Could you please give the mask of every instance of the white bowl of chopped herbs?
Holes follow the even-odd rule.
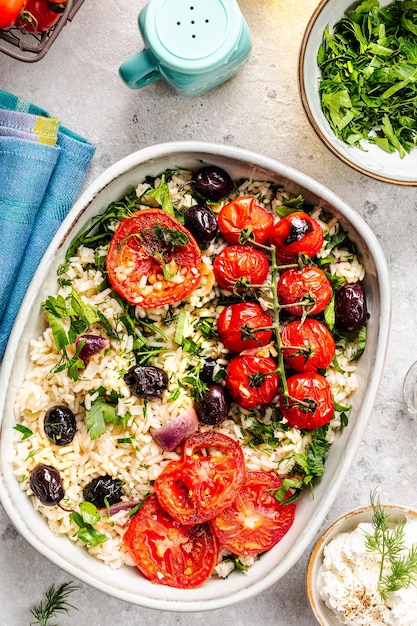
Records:
[[[371,504],[348,512],[337,519],[325,530],[312,550],[307,571],[307,593],[313,613],[321,626],[378,624],[396,626],[414,626],[417,622],[417,511],[396,504],[381,504],[376,489],[370,496]]]
[[[417,48],[417,12],[415,4],[398,0],[364,0],[360,2],[322,0],[310,20],[303,38],[299,60],[299,86],[302,102],[310,123],[326,146],[343,162],[364,174],[388,183],[412,186],[417,185],[417,123],[415,112],[417,93],[416,70]]]

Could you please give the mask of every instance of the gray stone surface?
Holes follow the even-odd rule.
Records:
[[[317,0],[240,0],[239,4],[247,20],[253,39],[253,52],[246,66],[235,78],[205,95],[190,100],[177,95],[161,81],[139,91],[131,91],[119,80],[118,71],[119,63],[143,47],[136,25],[137,14],[145,4],[144,0],[123,1],[87,0],[73,21],[66,26],[45,58],[36,64],[23,63],[0,53],[0,87],[32,101],[60,118],[64,124],[97,144],[97,151],[86,181],[86,185],[111,164],[137,149],[160,142],[189,139],[213,141],[257,151],[297,168],[329,187],[363,216],[378,238],[387,258],[392,278],[393,300],[392,328],[385,372],[372,415],[356,459],[323,526],[348,509],[368,503],[370,491],[379,485],[382,501],[417,506],[416,423],[406,415],[402,401],[402,384],[407,369],[417,357],[416,282],[417,249],[415,245],[416,191],[412,188],[392,186],[361,175],[337,160],[319,140],[310,126],[301,106],[297,82],[298,51],[304,29],[317,4]],[[72,599],[78,610],[58,619],[60,626],[72,624],[110,626],[117,624],[164,626],[219,625],[308,626],[316,623],[306,599],[305,574],[310,547],[286,576],[259,596],[228,608],[207,613],[164,613],[129,605],[82,584]],[[31,622],[30,608],[39,601],[50,584],[68,581],[68,576],[33,550],[17,533],[0,507],[0,623],[5,626],[25,626]]]

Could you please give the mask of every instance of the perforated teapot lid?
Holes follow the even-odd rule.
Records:
[[[230,55],[236,50],[241,33],[243,17],[235,0],[151,0],[146,7],[146,14],[144,22],[145,35],[148,45],[164,65],[178,71],[198,72],[227,61]]]

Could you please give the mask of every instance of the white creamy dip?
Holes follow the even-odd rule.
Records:
[[[319,570],[318,583],[321,598],[339,619],[340,624],[348,626],[417,626],[417,587],[412,585],[408,588],[389,593],[385,605],[378,591],[378,583],[381,560],[377,552],[367,550],[365,544],[365,531],[372,535],[374,531],[371,523],[361,523],[353,532],[338,534],[324,549],[323,562]],[[404,545],[408,548],[417,543],[417,521],[407,520],[404,529]],[[390,573],[390,569],[383,570],[385,574]]]

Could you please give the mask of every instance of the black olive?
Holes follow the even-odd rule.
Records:
[[[100,476],[92,480],[89,484],[84,487],[83,494],[85,500],[93,504],[98,508],[102,508],[108,505],[110,506],[121,501],[123,493],[122,488],[123,482],[108,475]]]
[[[168,375],[164,370],[156,366],[140,365],[132,366],[124,376],[124,380],[131,390],[131,393],[138,397],[151,397],[160,396],[165,389],[167,389],[168,383]]]
[[[38,464],[32,471],[30,477],[30,486],[33,492],[43,505],[50,506],[56,505],[61,501],[65,494],[60,475],[57,469],[52,466],[42,464]]]
[[[59,446],[65,446],[72,442],[76,431],[76,419],[74,413],[66,406],[57,405],[49,409],[45,415],[44,420],[44,429],[45,433],[51,442]]]
[[[208,385],[213,383],[214,370],[217,364],[216,360],[210,357],[205,360],[205,361],[200,371],[199,376],[200,380],[204,383]]]
[[[367,317],[367,309],[364,290],[360,283],[346,284],[336,292],[335,301],[335,315],[336,327],[343,331],[353,332],[358,330],[366,323]]]
[[[205,424],[212,425],[217,425],[223,422],[228,416],[230,405],[230,401],[228,397],[227,392],[221,385],[214,384],[209,386],[208,390],[203,395],[201,399],[197,404],[195,408],[199,421]]]
[[[216,166],[204,166],[197,171],[194,175],[192,183],[193,190],[207,199],[215,202],[227,196],[232,190],[233,186],[233,182],[229,174],[221,168]]]
[[[196,239],[198,243],[207,243],[214,239],[217,233],[218,227],[216,217],[211,209],[206,206],[197,204],[187,209],[184,213],[184,225]]]

